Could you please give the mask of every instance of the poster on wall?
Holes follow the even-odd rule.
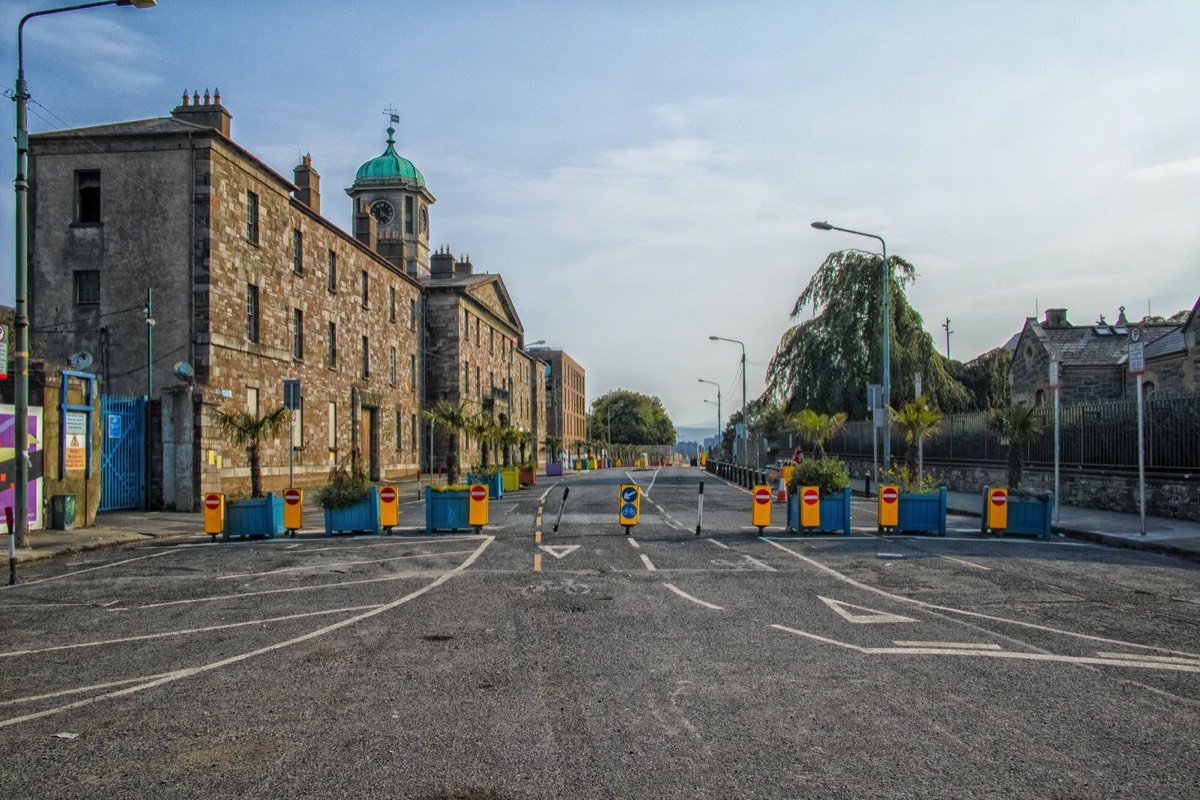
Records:
[[[31,465],[28,473],[27,500],[28,530],[42,529],[43,470],[42,425],[42,408],[29,408],[27,416],[27,445]],[[0,509],[14,506],[15,462],[15,408],[11,405],[0,405]]]

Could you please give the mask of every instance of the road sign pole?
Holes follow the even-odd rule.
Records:
[[[1054,432],[1053,452],[1054,464],[1054,495],[1053,518],[1054,523],[1059,523],[1060,489],[1060,389],[1059,366],[1057,359],[1057,352],[1053,351],[1049,369],[1049,377],[1050,387],[1054,394],[1053,416]]]
[[[13,522],[13,511],[12,507],[5,507],[5,517],[8,530],[8,540],[9,562],[10,572],[9,585],[16,585],[16,565],[15,532]]]
[[[1138,445],[1139,498],[1140,528],[1141,535],[1146,535],[1146,506],[1145,483],[1145,468],[1144,419],[1143,388],[1143,375],[1140,371],[1137,375],[1137,409]]]
[[[704,482],[702,479],[699,483],[698,508],[698,517],[696,529],[696,535],[699,536],[701,532],[703,512],[704,496]]]

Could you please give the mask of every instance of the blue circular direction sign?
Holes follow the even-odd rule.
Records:
[[[637,506],[630,502],[625,502],[620,509],[620,514],[627,519],[634,519],[638,514]]]
[[[631,504],[638,498],[638,489],[634,486],[627,486],[622,489],[621,498],[626,504]],[[626,516],[632,516],[632,514],[626,514]],[[625,514],[624,508],[621,513]]]

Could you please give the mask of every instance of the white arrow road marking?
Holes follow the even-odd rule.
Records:
[[[834,611],[849,622],[857,624],[882,623],[895,623],[916,622],[917,620],[899,615],[833,600],[822,596],[817,597]],[[870,613],[864,614],[855,614],[847,610],[847,607]]]
[[[570,545],[550,546],[542,545],[538,548],[560,560],[580,547],[580,545]]]

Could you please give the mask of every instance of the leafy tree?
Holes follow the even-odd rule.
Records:
[[[779,436],[791,425],[791,418],[782,408],[766,399],[761,398],[751,403],[753,421],[750,425],[751,431],[763,437],[767,443],[768,459],[775,459],[779,453]]]
[[[815,450],[817,460],[825,459],[824,445],[840,431],[847,419],[846,413],[840,412],[831,415],[816,412],[811,409],[804,409],[796,415],[795,420],[802,440]]]
[[[882,344],[881,339],[882,301],[880,287],[883,266],[879,255],[850,250],[830,253],[796,301],[790,316],[795,321],[809,307],[815,316],[794,325],[783,335],[768,369],[766,395],[783,403],[786,410],[809,409],[826,413],[845,411],[857,418],[866,414],[866,384],[878,382],[882,373]],[[889,257],[891,308],[890,341],[892,401],[912,396],[915,373],[923,373],[923,389],[942,410],[955,411],[969,407],[968,393],[947,372],[945,358],[937,353],[920,315],[908,304],[904,290],[917,277],[914,266],[898,256]]]
[[[1037,409],[1031,406],[1011,405],[1004,408],[993,409],[988,418],[988,427],[998,434],[1008,447],[1007,479],[1009,492],[1017,493],[1020,489],[1023,465],[1023,451],[1025,444],[1040,435],[1043,426],[1041,417]]]
[[[265,440],[277,434],[288,419],[288,408],[281,406],[261,416],[256,416],[246,411],[228,411],[218,408],[212,409],[211,414],[218,428],[231,442],[234,446],[246,449],[251,478],[251,495],[254,499],[263,497],[261,469],[262,444]]]
[[[588,424],[593,435],[607,444],[620,443],[638,446],[651,445],[674,445],[676,438],[675,429],[659,398],[625,390],[615,390],[593,401]],[[609,438],[609,422],[611,418],[611,442]]]
[[[560,457],[563,444],[563,437],[555,435],[546,435],[544,442],[544,447],[548,463],[557,463]]]
[[[923,465],[918,462],[921,444],[924,439],[937,434],[943,416],[941,412],[929,406],[926,397],[923,395],[907,403],[893,415],[893,423],[904,433],[907,446],[905,464],[910,471],[915,471],[919,479],[923,474]]]
[[[459,433],[470,430],[474,418],[469,409],[468,401],[451,402],[445,399],[434,404],[432,408],[421,412],[424,416],[432,421],[435,428],[442,430],[448,438],[445,459],[445,465],[447,472],[447,483],[452,484],[458,483],[459,473],[458,453],[459,449]]]
[[[1011,405],[1011,388],[1008,381],[1008,374],[1012,359],[1012,352],[1001,346],[965,363],[953,360],[948,362],[948,370],[953,378],[963,385],[970,398],[970,407],[985,410]]]

